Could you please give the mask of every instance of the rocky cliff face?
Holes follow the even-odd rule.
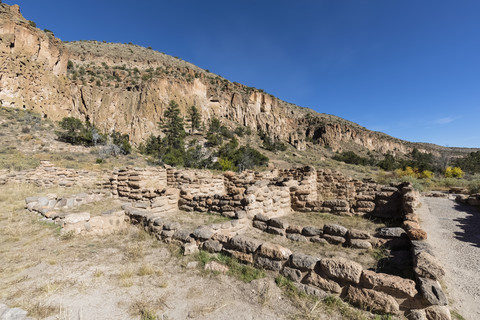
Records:
[[[21,16],[18,5],[10,6],[1,3],[0,8],[0,59],[1,63],[0,84],[0,104],[8,106],[31,109],[46,115],[67,114],[68,107],[71,103],[69,99],[70,94],[66,72],[68,60],[68,54],[61,42],[50,34],[41,31],[33,27]]]
[[[306,140],[312,140],[335,151],[366,149],[380,152],[407,153],[413,148],[412,144],[375,132],[370,131],[355,124],[337,117],[318,113],[287,103],[257,89],[234,83],[179,59],[145,48],[132,45],[105,43],[90,41],[63,43],[51,34],[32,27],[21,15],[18,6],[0,5],[0,57],[2,72],[0,76],[0,101],[2,105],[28,109],[43,113],[47,117],[58,120],[66,116],[73,116],[89,120],[106,132],[114,130],[129,134],[133,142],[139,143],[151,134],[158,134],[158,124],[170,100],[176,100],[185,115],[188,107],[194,105],[201,110],[204,123],[215,116],[232,128],[240,125],[247,126],[254,130],[262,130],[272,137],[286,141],[298,149],[306,149]]]

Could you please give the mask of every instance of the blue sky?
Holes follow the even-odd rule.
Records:
[[[25,17],[36,22],[38,27],[50,29],[62,40],[94,40],[125,43],[131,42],[179,57],[234,81],[262,89],[286,101],[324,113],[333,114],[355,122],[370,129],[384,132],[393,136],[411,141],[428,142],[446,146],[480,147],[480,0],[376,0],[222,1],[218,0],[190,1],[115,1],[3,0],[9,4],[18,3]]]

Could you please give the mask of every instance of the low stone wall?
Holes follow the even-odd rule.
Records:
[[[106,180],[107,175],[101,172],[83,170],[60,168],[56,167],[48,161],[40,161],[40,164],[37,168],[23,171],[7,171],[5,170],[0,172],[0,186],[9,182],[30,184],[41,187],[58,187],[88,186],[90,187],[98,185],[98,181]]]
[[[476,193],[478,194],[466,195],[460,195],[456,196],[456,200],[457,202],[467,204],[473,206],[479,206],[480,208],[480,193]]]
[[[369,232],[353,229],[349,229],[337,224],[326,224],[321,228],[310,226],[289,225],[280,219],[274,218],[270,219],[266,216],[259,214],[254,217],[252,224],[253,227],[272,234],[285,237],[293,241],[304,242],[309,241],[315,243],[341,245],[352,248],[365,249],[370,249],[374,246],[378,246],[384,243],[371,236]]]
[[[141,169],[143,168],[129,168],[125,168],[114,171],[109,179],[109,185],[113,195],[133,200],[137,200],[141,201],[150,200],[159,196],[159,195],[167,186],[167,170],[163,168]]]
[[[369,214],[376,217],[387,218],[401,218],[401,192],[397,186],[381,187],[371,180],[353,180],[338,173],[327,170],[319,170],[309,166],[301,168],[286,170],[276,170],[261,172],[245,171],[239,174],[227,172],[222,175],[216,175],[208,171],[196,170],[177,170],[171,167],[155,169],[126,168],[114,171],[108,183],[113,195],[136,201],[154,201],[168,187],[180,190],[179,208],[186,211],[212,212],[231,217],[243,217],[245,213],[251,218],[258,214],[263,214],[271,218],[288,214],[292,209],[301,212],[309,212],[316,211],[348,216]],[[330,197],[338,197],[333,199],[326,199]]]
[[[192,230],[185,229],[180,224],[166,220],[161,215],[145,212],[141,215],[135,214],[128,214],[132,222],[152,233],[160,240],[181,244],[185,255],[192,254],[201,249],[213,253],[222,253],[236,258],[238,261],[271,271],[271,275],[280,274],[292,280],[298,289],[308,294],[323,298],[329,295],[336,295],[358,307],[376,312],[385,313],[410,315],[419,313],[426,315],[427,320],[438,319],[430,315],[444,311],[434,306],[430,306],[418,291],[415,281],[391,275],[366,270],[359,264],[344,258],[322,258],[293,252],[289,249],[274,243],[260,241],[238,234],[238,229],[244,227],[249,220],[234,220],[218,225],[202,226]],[[268,223],[273,224],[274,220],[268,219]],[[352,230],[346,231],[352,233]]]
[[[80,205],[92,203],[100,201],[104,198],[104,195],[100,193],[79,193],[79,194],[61,198],[56,195],[58,194],[49,194],[45,196],[39,197],[29,197],[25,199],[26,204],[26,208],[30,211],[34,211],[40,213],[46,218],[53,219],[60,218],[66,214],[62,210],[66,209],[70,209]]]
[[[56,194],[51,194],[41,197],[29,197],[25,199],[27,210],[38,213],[43,216],[46,222],[54,223],[62,227],[62,233],[74,232],[76,234],[83,234],[102,235],[112,233],[127,227],[126,217],[123,210],[110,210],[103,213],[99,216],[91,217],[89,212],[72,213],[68,211],[73,208],[85,204],[99,202],[104,198],[104,194],[92,194],[82,193],[64,198],[58,198]]]

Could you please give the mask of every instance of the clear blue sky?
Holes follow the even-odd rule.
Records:
[[[355,122],[370,129],[384,132],[393,136],[411,141],[429,142],[449,146],[480,147],[480,0],[364,0],[232,1],[208,0],[198,1],[96,0],[73,1],[47,0],[3,0],[9,4],[18,3],[25,17],[36,22],[38,27],[50,29],[62,40],[94,40],[125,43],[131,42],[179,57],[234,81],[262,89],[286,101],[324,113],[333,114]]]

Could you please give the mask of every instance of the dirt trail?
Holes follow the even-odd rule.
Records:
[[[480,213],[476,208],[458,204],[453,200],[449,199],[429,198],[421,198],[422,205],[418,212],[420,216],[422,226],[428,233],[428,242],[433,248],[434,253],[444,266],[446,272],[445,281],[446,288],[450,301],[451,307],[459,312],[465,319],[470,320],[480,319]]]

